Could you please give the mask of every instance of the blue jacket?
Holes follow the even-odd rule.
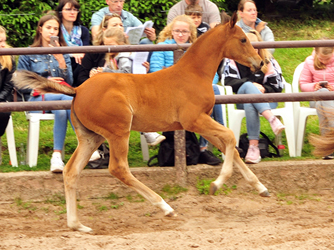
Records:
[[[36,73],[42,76],[47,77],[51,75],[53,77],[62,77],[69,85],[73,85],[73,75],[70,56],[68,54],[64,54],[64,57],[67,67],[66,69],[60,69],[58,62],[53,55],[47,54],[39,54],[35,55],[21,55],[18,61],[17,70],[28,70]],[[20,89],[20,91],[24,96],[25,99],[28,100],[32,89]]]
[[[150,59],[150,68],[149,73],[158,71],[162,69],[167,68],[173,65],[174,63],[174,58],[173,51],[154,51]],[[176,44],[176,41],[173,39],[169,39],[162,42],[158,44]],[[217,84],[219,80],[218,74],[216,73],[214,78],[213,80],[213,84]]]
[[[53,77],[61,77],[71,86],[73,82],[73,76],[70,57],[68,54],[64,54],[64,58],[66,63],[67,69],[60,69],[58,62],[53,55],[47,54],[39,54],[35,55],[20,55],[17,68],[18,70],[22,69],[31,71],[36,73],[42,76],[47,77],[51,75]]]
[[[174,63],[174,58],[173,51],[154,51],[150,59],[150,68],[149,72],[155,72],[160,70],[164,68],[167,68],[173,65]],[[176,44],[176,41],[173,39],[169,39],[162,42],[158,44]]]

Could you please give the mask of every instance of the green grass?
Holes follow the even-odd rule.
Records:
[[[323,37],[334,38],[333,22],[326,20],[315,20],[310,18],[301,22],[301,20],[288,19],[268,22],[269,27],[273,30],[276,41],[295,40],[312,40],[319,39]],[[3,148],[3,162],[0,168],[0,172],[31,171],[42,171],[49,170],[51,157],[53,146],[53,121],[42,121],[40,133],[38,165],[33,168],[26,166],[20,166],[16,169],[9,164],[9,157],[7,147],[6,136],[2,136]],[[286,81],[291,83],[294,70],[298,64],[304,61],[307,56],[311,54],[313,48],[284,48],[280,49],[276,49],[274,56],[279,63]],[[307,122],[304,147],[303,148],[302,157],[292,158],[288,157],[288,150],[284,131],[283,134],[283,143],[286,147],[285,153],[282,158],[264,159],[262,161],[281,160],[288,160],[311,159],[315,158],[312,154],[312,148],[308,143],[307,137],[311,133],[319,134],[318,118],[312,115]],[[25,148],[27,141],[28,123],[23,112],[12,112],[15,133],[15,137],[19,161],[19,149],[21,142]],[[146,166],[146,162],[143,162],[141,152],[139,133],[132,131],[130,136],[128,160],[130,167],[139,167]],[[65,161],[69,160],[77,145],[77,140],[74,132],[69,125],[65,143]],[[274,136],[271,130],[268,122],[261,118],[261,130],[268,135],[270,139],[274,140]],[[150,156],[157,154],[159,148],[157,147],[150,147]],[[246,132],[245,120],[244,118],[241,134]],[[214,148],[214,155],[220,155],[220,152]],[[307,106],[309,102],[303,102],[303,105]]]

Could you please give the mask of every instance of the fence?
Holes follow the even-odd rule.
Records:
[[[9,48],[0,50],[0,55],[22,55],[29,54],[78,53],[98,53],[121,52],[156,51],[174,51],[174,61],[176,62],[191,44],[181,45],[174,44],[172,45],[130,45],[108,46],[92,46],[70,47],[46,48]],[[330,93],[300,93],[288,94],[244,95],[222,96],[216,96],[216,104],[241,103],[270,102],[302,101],[319,100],[334,100],[334,92]],[[71,101],[50,101],[48,102],[36,102],[14,103],[0,103],[0,112],[7,111],[20,111],[70,109]],[[185,185],[187,177],[186,159],[184,131],[176,131],[175,136],[175,165],[177,176],[177,182],[181,185]],[[268,42],[255,42],[251,44],[256,48],[289,48],[334,46],[334,40],[310,40],[308,41],[290,41]]]

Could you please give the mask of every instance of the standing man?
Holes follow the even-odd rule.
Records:
[[[209,0],[182,0],[176,4],[169,10],[167,18],[167,24],[169,24],[176,16],[180,15],[185,14],[185,10],[189,4],[199,4],[203,9],[203,14],[202,21],[209,24],[211,28],[214,28],[217,24],[221,23],[221,19],[219,10],[217,6]]]
[[[103,8],[93,14],[91,20],[91,31],[93,39],[93,41],[98,31],[100,23],[101,23],[104,16],[109,13],[116,13],[121,16],[125,32],[128,27],[137,27],[143,24],[142,23],[142,22],[132,14],[130,12],[123,10],[123,8],[125,0],[106,0],[108,7]],[[156,39],[155,29],[153,28],[146,28],[144,32],[147,36],[146,42],[144,43],[153,43]]]

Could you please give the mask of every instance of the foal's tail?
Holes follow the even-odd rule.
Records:
[[[76,92],[74,88],[70,86],[60,84],[56,82],[47,79],[33,72],[25,70],[21,70],[15,72],[13,79],[14,84],[19,88],[30,88],[35,89],[43,94],[48,92],[65,94],[66,95],[73,96],[73,98],[76,94]]]
[[[331,130],[324,135],[317,135],[313,134],[309,136],[309,142],[315,147],[313,151],[313,154],[316,156],[324,156],[332,154],[334,151],[334,130]]]

